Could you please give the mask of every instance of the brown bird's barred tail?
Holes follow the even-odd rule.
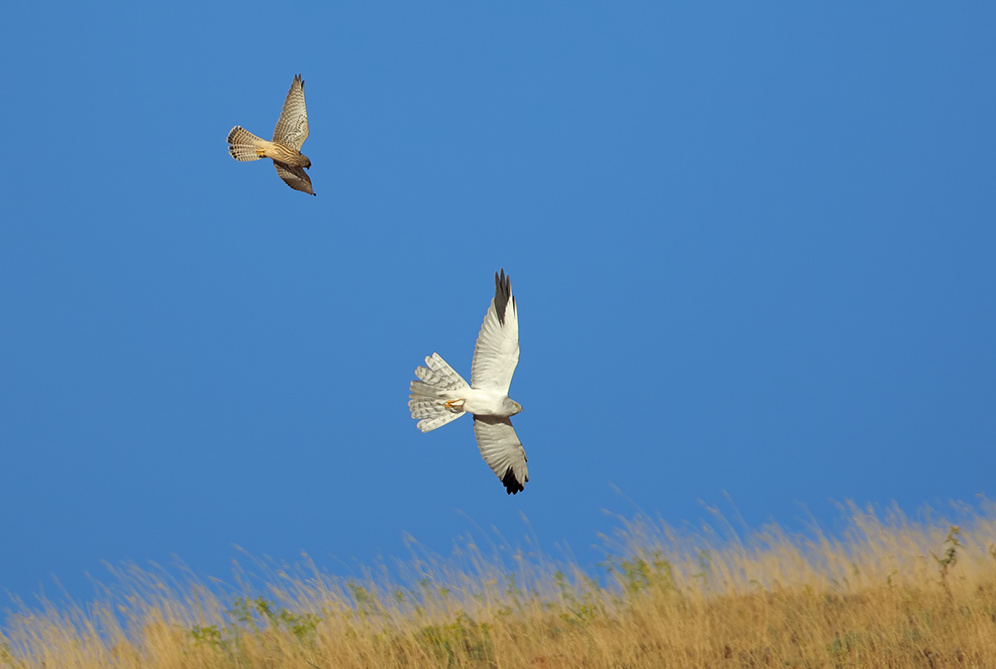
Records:
[[[254,135],[240,126],[235,126],[228,135],[227,140],[230,145],[229,150],[233,158],[239,161],[256,161],[266,156],[261,152],[268,142]]]

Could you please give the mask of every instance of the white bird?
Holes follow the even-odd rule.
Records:
[[[409,407],[413,418],[418,419],[417,427],[423,432],[431,431],[456,419],[465,413],[473,414],[475,434],[481,455],[504,485],[508,494],[515,494],[524,489],[524,484],[529,480],[524,449],[517,437],[509,417],[522,411],[521,405],[508,397],[508,390],[519,356],[517,309],[515,299],[511,294],[510,281],[502,269],[500,274],[495,272],[495,296],[485,316],[476,344],[472,367],[472,376],[470,385],[436,352],[426,358],[426,367],[416,367],[415,374],[419,380],[411,381]]]

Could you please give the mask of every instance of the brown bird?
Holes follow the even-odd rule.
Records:
[[[272,141],[265,140],[251,133],[240,126],[235,126],[228,135],[229,151],[233,158],[239,161],[253,161],[265,158],[272,158],[278,176],[294,189],[314,195],[311,179],[303,168],[311,168],[311,161],[299,151],[309,134],[309,128],[304,95],[304,82],[300,75],[296,75],[285,100],[282,112],[277,122]]]

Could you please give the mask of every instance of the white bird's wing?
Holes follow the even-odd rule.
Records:
[[[523,448],[508,417],[484,416],[474,415],[474,430],[481,455],[504,485],[508,494],[515,494],[524,489],[524,485],[528,480],[527,459]]]
[[[501,274],[495,273],[496,292],[484,319],[476,344],[472,366],[471,385],[475,388],[497,389],[507,396],[513,374],[519,358],[519,345],[517,311],[515,299],[511,294],[510,281],[502,269]]]
[[[288,93],[280,116],[274,132],[273,141],[289,146],[296,150],[300,151],[301,147],[309,134],[309,127],[304,94],[304,81],[298,73],[294,79]]]

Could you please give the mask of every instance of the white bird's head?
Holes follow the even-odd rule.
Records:
[[[508,411],[508,416],[516,415],[524,410],[521,405],[507,397],[503,402],[503,409]]]

